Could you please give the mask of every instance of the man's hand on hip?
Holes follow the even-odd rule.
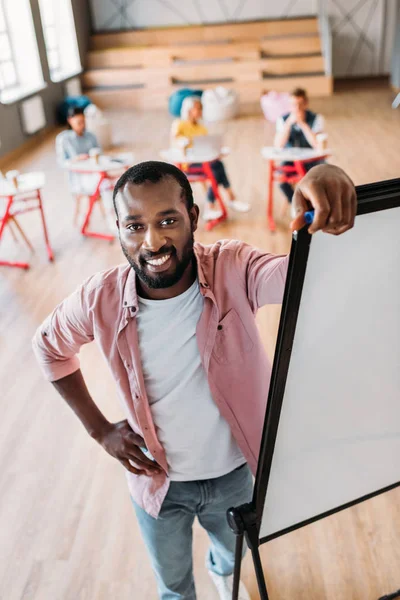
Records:
[[[319,165],[312,168],[297,185],[293,199],[293,208],[295,217],[291,225],[292,230],[301,229],[305,224],[304,213],[312,208],[314,212],[314,219],[308,230],[311,235],[319,230],[336,235],[342,234],[353,227],[357,208],[356,190],[353,183],[346,173],[338,167],[331,165]]]
[[[158,464],[145,456],[140,448],[145,447],[145,443],[142,437],[134,433],[126,419],[117,423],[110,423],[104,430],[97,440],[108,453],[115,458],[130,472],[139,475],[146,474],[150,476],[161,472],[162,470]],[[134,467],[130,461],[136,465]]]

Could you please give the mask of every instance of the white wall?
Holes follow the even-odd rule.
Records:
[[[320,11],[329,15],[333,39],[333,72],[335,76],[343,77],[360,76],[364,75],[371,76],[389,73],[394,39],[396,6],[398,0],[320,0]]]
[[[113,0],[91,0],[91,5],[95,31],[114,30],[162,26],[183,25],[259,19],[268,18],[283,18],[289,16],[298,16],[316,14],[317,8],[317,0],[173,0]]]

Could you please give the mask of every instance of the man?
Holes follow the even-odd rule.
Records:
[[[206,564],[222,600],[231,599],[235,539],[224,516],[228,508],[251,500],[253,474],[256,469],[271,368],[261,344],[254,317],[259,306],[282,301],[288,258],[273,256],[238,241],[221,241],[208,247],[193,241],[199,215],[187,177],[172,164],[148,162],[131,167],[118,181],[113,192],[121,245],[128,263],[95,275],[56,308],[34,335],[34,351],[45,374],[80,419],[90,435],[126,468],[130,492],[143,536],[152,561],[161,600],[196,600],[192,568],[192,526],[196,516],[212,540]],[[328,165],[315,168],[299,185],[295,198],[297,216],[293,224],[297,229],[303,225],[303,215],[310,203],[316,211],[311,232],[322,230],[339,235],[353,226],[356,202],[354,186],[342,170]],[[76,357],[81,346],[96,339],[113,374],[127,419],[117,423],[108,423],[89,394]],[[250,599],[242,585],[240,600]]]
[[[324,127],[324,120],[322,116],[309,110],[309,102],[307,94],[305,90],[297,87],[291,94],[290,100],[292,109],[291,112],[278,119],[276,125],[275,147],[280,148],[317,148],[317,134],[323,133]],[[285,182],[279,186],[287,198],[291,204],[294,192],[292,184]],[[314,161],[303,163],[307,171],[324,161]],[[283,165],[289,166],[293,166],[293,162],[284,162]]]

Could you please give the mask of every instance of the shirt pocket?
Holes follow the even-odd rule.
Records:
[[[231,309],[220,322],[218,326],[213,352],[214,358],[221,364],[229,365],[237,362],[253,349],[254,344],[243,323],[235,309]]]

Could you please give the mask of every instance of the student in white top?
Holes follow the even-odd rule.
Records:
[[[291,102],[292,108],[291,112],[278,119],[276,123],[276,133],[274,145],[278,148],[317,148],[317,134],[324,132],[324,120],[322,116],[309,110],[309,102],[307,93],[304,89],[296,88],[291,92]],[[294,190],[291,184],[285,182],[280,184],[280,188],[286,196],[290,204],[293,198]],[[303,164],[308,172],[312,167],[325,162],[320,160]],[[293,162],[284,162],[283,165],[292,166]]]

